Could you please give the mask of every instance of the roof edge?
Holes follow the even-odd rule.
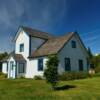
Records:
[[[63,48],[61,48],[56,52],[59,53],[61,51],[70,40],[76,33],[74,32],[72,32],[72,34],[69,38],[64,44],[62,47]],[[69,34],[70,34],[70,33],[69,32]]]

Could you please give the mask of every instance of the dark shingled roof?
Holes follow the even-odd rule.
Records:
[[[22,26],[21,27],[25,32],[31,36],[38,37],[39,38],[48,39],[54,37],[52,35],[45,32],[44,32],[34,29],[28,27]]]
[[[52,54],[57,54],[63,47],[66,43],[67,42],[68,42],[70,38],[74,35],[74,32],[72,32],[67,35],[59,37],[53,38],[50,39],[39,48],[34,52],[33,53],[31,56],[31,57],[35,58],[33,57],[46,56]]]

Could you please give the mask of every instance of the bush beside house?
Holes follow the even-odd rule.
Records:
[[[63,73],[63,74],[59,76],[59,80],[65,81],[78,79],[83,79],[89,77],[89,74],[84,72],[67,72]]]
[[[47,64],[46,62],[47,67],[44,72],[44,77],[45,77],[47,82],[51,84],[53,89],[55,90],[58,82],[58,67],[59,61],[57,55],[52,55],[48,57],[48,59]]]
[[[0,79],[2,79],[7,78],[7,74],[5,74],[1,72],[0,73]]]

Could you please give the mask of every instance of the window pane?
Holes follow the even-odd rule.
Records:
[[[87,57],[87,70],[89,70],[89,59]]]
[[[24,52],[24,44],[20,44],[20,52]]]
[[[11,70],[13,70],[14,64],[14,62],[12,60],[10,63]]]
[[[18,70],[19,73],[24,73],[25,72],[25,68],[24,63],[19,63],[19,67],[18,65],[19,72]]]
[[[7,63],[7,67],[6,71],[8,72],[8,61]]]
[[[79,60],[79,71],[83,71],[83,60]]]
[[[41,58],[42,59],[38,59],[38,71],[43,71],[43,59]]]
[[[72,48],[76,48],[76,41],[72,41]]]
[[[65,58],[65,71],[71,71],[71,69],[70,58]]]

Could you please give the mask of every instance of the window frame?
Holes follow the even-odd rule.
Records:
[[[13,70],[14,68],[14,61],[10,61],[10,69]]]
[[[44,68],[43,62],[43,58],[39,58],[38,61],[38,71],[43,71],[43,66]],[[42,64],[41,65],[41,63],[42,63]]]
[[[64,59],[65,67],[65,71],[71,71],[71,62],[70,58],[66,58]]]
[[[76,45],[76,41],[72,40],[71,43],[72,48],[76,48],[77,46]]]
[[[7,61],[7,66],[6,70],[8,73],[8,63]]]
[[[24,43],[21,43],[19,47],[19,51],[22,52],[24,52]]]
[[[18,66],[18,73],[25,73],[25,63],[19,63]],[[22,65],[24,66],[19,66]]]
[[[84,71],[84,63],[82,59],[79,59],[78,61],[79,67],[79,71]]]

